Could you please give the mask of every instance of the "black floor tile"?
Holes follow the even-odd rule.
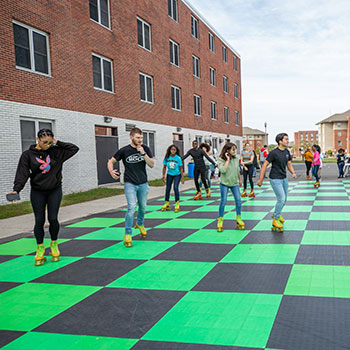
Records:
[[[244,239],[239,244],[300,244],[303,236],[303,231],[289,231],[289,230],[282,233],[278,232],[268,231],[252,231],[246,235]]]
[[[0,263],[1,263],[14,259],[20,257],[16,255],[0,255]]]
[[[192,234],[198,230],[196,229],[184,229],[178,228],[174,229],[158,228],[153,228],[147,231],[147,241],[180,241],[184,239],[188,236]],[[133,240],[144,240],[144,238],[140,236],[142,235],[138,235],[133,237]]]
[[[97,228],[81,228],[65,227],[61,227],[60,229],[58,238],[71,238],[73,239],[81,236],[95,231],[99,229]]]
[[[182,218],[187,219],[195,219],[197,218],[202,219],[200,218],[214,219],[218,217],[218,211],[216,212],[204,212],[195,211],[188,213],[182,216],[181,215],[181,220]]]
[[[281,214],[285,220],[308,220],[310,215],[310,213],[306,212],[283,212],[283,209]],[[269,213],[265,216],[264,220],[272,219],[273,213]]]
[[[22,283],[6,282],[0,282],[0,293],[4,292],[18,286],[19,285],[23,284]]]
[[[342,196],[330,196],[332,197],[324,196],[317,196],[316,199],[317,201],[321,200],[319,201],[326,200],[330,200],[335,202],[335,206],[336,204],[336,202],[339,201],[348,200],[348,197]]]
[[[301,206],[299,205],[308,206],[312,206],[314,204],[314,200],[302,201],[293,200],[289,198],[287,198],[287,200],[286,205],[291,206]]]
[[[244,220],[245,225],[245,229],[247,230],[251,230],[252,229],[258,224],[259,220]],[[236,225],[236,221],[234,220],[225,220],[225,227],[233,227],[233,229]],[[205,229],[217,229],[217,223],[218,222],[214,221],[208,225],[203,228]],[[244,219],[244,217],[242,218]]]
[[[343,231],[350,231],[350,221],[336,221],[316,220],[309,220],[306,227],[306,230],[322,230],[329,231],[327,230],[334,231],[338,231],[336,230]]]
[[[339,206],[333,205],[335,206],[313,206],[312,211],[313,212],[350,212],[350,207],[348,206]]]
[[[182,243],[180,242],[165,251],[152,259],[153,260],[163,260],[186,261],[194,261],[213,262],[217,262],[221,260],[227,253],[233,249],[234,245],[226,244],[217,244],[195,243]]]
[[[170,219],[144,219],[144,224],[145,228],[152,228],[162,224],[163,223],[167,222]],[[121,223],[116,225],[110,226],[113,227],[125,227],[125,223],[123,222]],[[136,217],[135,215],[134,226],[136,223]]]
[[[298,252],[295,262],[295,264],[302,264],[325,265],[341,265],[350,266],[350,246],[336,246],[314,245],[301,245]]]
[[[269,348],[292,350],[344,350],[350,348],[350,334],[348,326],[350,322],[350,304],[349,299],[333,298],[326,298],[295,296],[283,296],[283,298],[273,326],[267,346]]]
[[[33,331],[83,335],[89,335],[128,338],[140,338],[174,306],[185,294],[185,292],[144,290],[132,289],[104,288],[97,292],[48,321]]]
[[[14,331],[0,330],[0,347],[2,347],[8,344],[26,333],[27,332]]]

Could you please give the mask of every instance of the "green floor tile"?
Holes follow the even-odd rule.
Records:
[[[27,255],[4,262],[0,266],[0,281],[5,282],[28,282],[63,267],[83,258],[81,257],[61,257],[60,261],[56,262],[52,262],[50,256],[47,257],[47,261],[44,265],[40,266],[34,266],[34,256]]]
[[[249,206],[265,206],[263,207],[271,206],[275,206],[276,204],[276,200],[258,200],[255,198],[256,199],[251,199],[241,204],[244,206],[246,205]]]
[[[174,219],[157,226],[155,227],[158,228],[173,228],[192,229],[200,229],[210,224],[212,222],[216,220],[214,219],[183,219],[179,218],[181,219]]]
[[[219,210],[219,205],[207,205],[198,208],[192,211],[195,212],[218,212]],[[225,208],[225,212],[229,212],[227,211],[234,209],[234,206],[228,206],[228,204]]]
[[[339,206],[350,206],[350,201],[348,200],[336,200],[338,201],[330,200],[315,200],[313,204],[315,206],[328,206],[333,207],[334,205]]]
[[[119,224],[125,221],[125,219],[123,218],[100,218],[96,217],[98,218],[93,218],[81,221],[77,223],[67,226],[68,227],[79,227],[86,228],[93,227],[100,228],[107,227]]]
[[[296,194],[305,194],[310,193],[312,194],[317,193],[318,190],[316,189],[294,189],[289,193]]]
[[[299,249],[299,245],[295,244],[276,244],[272,245],[266,244],[239,244],[231,250],[220,262],[227,263],[255,263],[278,264],[293,264]]]
[[[217,230],[204,229],[197,231],[191,235],[185,238],[182,242],[200,243],[219,244],[237,244],[251,231],[247,230],[237,230],[232,227],[225,226],[225,221],[224,223],[224,231],[219,233]]]
[[[117,349],[120,350],[129,350],[137,343],[138,339],[128,339],[105,337],[100,337],[84,335],[77,335],[59,334],[49,333],[29,332],[18,338],[3,348],[5,350],[16,350],[20,349],[24,350],[34,349],[67,350],[85,350],[90,349],[113,350]]]
[[[265,212],[243,212],[241,215],[242,220],[262,220],[268,214],[265,210]],[[224,220],[230,219],[232,220],[236,220],[236,212],[231,212],[224,215]]]
[[[214,202],[213,200],[197,200],[189,199],[191,200],[181,201],[180,202],[180,207],[185,206],[197,206],[199,207],[207,205]]]
[[[122,240],[124,239],[125,229],[124,227],[110,227],[108,228],[100,229],[76,238],[76,239],[81,240]],[[133,230],[133,234],[135,235],[139,234],[139,230]]]
[[[320,190],[317,194],[317,197],[348,197],[348,196],[347,192],[343,191],[345,192],[334,192],[336,191],[328,192],[320,192]]]
[[[289,201],[302,201],[300,202],[309,201],[314,201],[316,197],[316,195],[312,194],[311,194],[307,196],[288,196],[287,199],[287,204],[288,202]]]
[[[312,206],[306,206],[300,205],[294,206],[296,205],[289,205],[291,206],[286,205],[283,209],[283,212],[311,212],[312,208]]]
[[[350,266],[334,266],[302,265],[294,265],[291,272],[284,294],[289,295],[296,295],[321,297],[350,298]]]
[[[350,245],[350,231],[313,231],[305,231],[302,240],[301,244],[306,245]]]
[[[27,283],[4,292],[0,294],[0,329],[18,331],[29,331],[33,329],[99,290],[102,287],[82,286],[34,283]]]
[[[21,239],[17,239],[17,240],[1,244],[0,247],[0,255],[24,255],[32,253],[36,251],[37,245],[35,238],[23,238]],[[44,239],[44,243],[45,247],[49,247],[50,245],[51,240],[49,239]],[[58,239],[59,244],[64,242],[69,241],[69,239]]]
[[[100,251],[89,256],[95,258],[102,258],[109,259],[107,258],[122,259],[134,259],[147,260],[153,258],[174,245],[178,243],[176,242],[148,241],[137,241],[133,240],[133,247],[127,248],[123,245],[123,241]]]
[[[349,221],[350,219],[350,217],[349,213],[345,212],[312,212],[310,215],[309,220],[316,220],[335,221]]]
[[[148,340],[220,345],[263,348],[266,344],[282,297],[281,295],[275,295],[240,293],[189,292],[157,323],[148,331],[142,339]]]
[[[292,231],[296,230],[301,231],[305,230],[305,229],[307,225],[307,220],[286,220],[284,224],[284,231]],[[270,220],[263,220],[258,223],[253,229],[255,231],[271,231],[272,225],[272,219]],[[283,217],[283,212],[282,215]]]
[[[156,211],[158,212],[154,212],[145,214],[145,219],[173,219],[184,215],[189,212],[187,211],[182,211],[175,213],[177,212],[171,211]]]
[[[190,291],[217,263],[201,262],[179,261],[168,261],[152,260],[146,262],[119,278],[115,281],[108,285],[108,287],[146,289]]]

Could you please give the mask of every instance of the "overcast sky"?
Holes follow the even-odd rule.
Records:
[[[194,0],[189,1],[238,52],[242,60],[242,103],[243,125],[264,130],[264,121],[268,123],[269,143],[273,142],[275,134],[284,130],[294,140],[294,132],[300,130],[317,130],[315,123],[335,113],[342,113],[350,109],[350,0]]]

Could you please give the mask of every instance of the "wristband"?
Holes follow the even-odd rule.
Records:
[[[259,181],[263,181],[264,179],[265,178],[260,178]]]
[[[141,153],[140,152],[141,156],[145,156],[146,153]]]
[[[112,169],[108,172],[111,174],[113,170],[114,172],[114,169],[113,169]]]

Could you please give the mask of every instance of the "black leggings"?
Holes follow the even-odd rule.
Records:
[[[195,166],[194,171],[194,179],[197,192],[201,191],[200,190],[199,182],[198,181],[199,176],[200,174],[201,178],[203,184],[206,190],[208,187],[208,186],[206,178],[206,168],[205,166],[199,167]]]
[[[306,169],[306,175],[309,176],[310,170],[311,169],[312,163],[311,161],[305,161]]]
[[[245,166],[249,169],[247,170],[246,171],[243,167],[243,171],[244,187],[245,191],[247,188],[247,178],[249,175],[249,179],[251,190],[255,189],[254,188],[253,179],[252,180],[253,171],[254,167],[253,164],[250,164]]]
[[[31,188],[30,198],[35,218],[34,234],[37,242],[37,244],[42,244],[44,239],[44,231],[46,205],[48,210],[49,232],[52,240],[57,240],[59,230],[60,226],[58,220],[58,213],[60,205],[62,198],[62,188],[60,187],[50,191],[39,191]]]

